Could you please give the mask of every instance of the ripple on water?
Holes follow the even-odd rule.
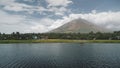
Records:
[[[17,45],[15,44],[8,45],[0,44],[0,68],[120,68],[120,52],[120,46],[118,46],[118,44],[109,45],[105,45],[105,47],[104,48],[104,44],[96,44],[89,46],[81,46],[78,44],[59,44],[55,43],[49,44],[43,43],[45,44],[32,44],[33,46],[26,44]],[[86,45],[90,45],[88,44],[83,44]],[[117,45],[117,49],[116,47]],[[74,46],[75,45],[77,46]],[[106,50],[108,51],[105,51]]]

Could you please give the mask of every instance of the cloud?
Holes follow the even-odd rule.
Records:
[[[55,15],[58,15],[63,16],[65,12],[69,11],[70,10],[64,7],[58,7],[60,8],[56,7],[51,7],[47,10],[50,12],[54,12]]]
[[[16,0],[0,0],[0,4],[2,5],[6,5],[14,2]]]
[[[1,10],[0,11],[0,20],[1,18],[0,23],[0,30],[1,32],[10,33],[14,31],[17,31],[24,32],[29,29],[30,25],[28,25],[28,23],[24,20],[26,20],[26,16],[16,15],[12,15],[5,12]],[[30,23],[29,22],[29,24],[30,24]]]
[[[1,0],[0,3],[0,5],[3,5],[3,8],[1,8],[7,11],[18,12],[20,12],[29,14],[33,14],[37,12],[38,13],[42,15],[46,14],[50,12],[54,13],[54,15],[59,16],[63,16],[66,12],[69,13],[70,11],[71,10],[66,7],[71,3],[73,2],[70,0],[46,0],[46,3],[49,3],[45,5],[47,6],[47,7],[40,5],[29,5],[31,4],[28,5],[27,3],[23,2],[20,3],[15,0]],[[35,2],[34,0],[23,0],[25,1],[29,2],[28,1],[33,3],[34,2]],[[39,1],[36,1],[37,2],[42,2],[38,0]]]
[[[22,1],[30,2],[34,2],[36,0],[24,0]]]
[[[25,7],[24,9],[25,5],[20,4],[22,5],[18,4],[20,5],[17,4],[17,6],[14,4],[10,5],[7,5],[2,9],[6,10],[18,12],[19,11],[26,11]]]
[[[16,15],[10,14],[1,10],[0,11],[0,19],[1,17],[0,24],[0,30],[1,32],[10,33],[18,31],[23,33],[36,32],[41,32],[39,33],[44,32],[46,32],[52,29],[48,28],[54,23],[54,20],[49,18],[44,18],[40,19],[32,18],[28,19],[26,16],[20,15]]]
[[[67,5],[73,2],[70,0],[47,0],[45,1],[49,4],[48,7],[53,6],[66,6],[64,7],[69,6]]]
[[[58,19],[49,27],[51,30],[59,27],[66,23],[67,23],[75,19],[78,19],[76,17],[69,15],[70,16],[65,16],[61,19]]]
[[[91,13],[79,14],[73,14],[75,13],[68,15],[70,16],[65,16],[61,19],[59,19],[54,23],[55,25],[51,26],[51,28],[55,27],[56,29],[58,25],[58,27],[61,26],[63,24],[64,24],[71,21],[75,19],[81,18],[86,20],[92,23],[100,26],[103,27],[113,30],[120,30],[120,11],[116,12],[109,11],[107,12],[98,12],[97,14],[96,10],[92,10],[94,11],[91,11]]]
[[[41,18],[43,19],[32,21],[33,23],[34,21],[34,26],[33,26],[30,28],[31,32],[41,32],[39,33],[43,32],[46,32],[50,30],[51,30],[50,27],[51,26],[52,26],[55,21],[55,20],[48,18]],[[35,23],[36,22],[38,23]]]
[[[89,13],[82,13],[76,14],[70,11],[72,10],[68,9],[69,4],[70,4],[74,3],[70,0],[44,0],[49,4],[46,4],[47,7],[39,5],[29,5],[25,3],[20,3],[15,0],[0,0],[0,6],[2,5],[4,7],[0,7],[1,9],[0,10],[0,30],[1,32],[10,33],[15,31],[24,32],[22,33],[31,32],[46,32],[56,28],[63,25],[64,24],[71,21],[75,19],[81,18],[89,21],[94,24],[114,30],[120,30],[120,11],[115,12],[111,11],[105,12],[98,12],[95,10],[93,10]],[[25,12],[30,13],[26,16],[21,14],[17,15],[13,13],[16,12]],[[38,18],[35,17],[36,13],[44,14],[47,15],[43,17],[38,15]],[[49,16],[53,16],[55,17],[59,16],[61,17],[60,19],[58,18],[55,19],[51,17],[49,19]],[[28,1],[32,2],[35,0],[25,0],[23,1]],[[8,12],[5,11],[10,11],[14,14],[11,14]],[[67,13],[69,14],[68,16],[66,15]],[[29,15],[32,14],[33,14],[33,16]],[[51,13],[50,15],[48,14]]]
[[[47,7],[48,11],[53,12],[55,15],[62,16],[66,13],[64,12],[69,12],[71,10],[66,7],[70,5],[68,4],[74,3],[70,0],[46,0],[47,4],[48,3]]]
[[[29,5],[25,3],[21,3],[17,2],[14,0],[1,0],[0,3],[0,5],[3,5],[4,6],[3,9],[9,11],[20,12],[24,12],[24,11],[30,14],[34,14],[32,13],[35,12],[41,13],[45,11],[48,11],[43,7],[38,5],[38,6]]]
[[[107,11],[109,12],[98,12],[100,13],[94,12],[86,14],[79,14],[76,16],[80,16],[82,18],[94,23],[94,24],[99,25],[103,27],[104,27],[114,30],[119,30],[120,28],[120,12],[119,11],[117,12]]]
[[[25,16],[17,15],[11,15],[5,12],[0,10],[0,17],[1,21],[0,19],[0,24],[10,24],[8,23],[13,24],[21,24],[19,22],[24,20]]]
[[[55,20],[47,17],[39,19],[33,18],[28,19],[26,16],[20,15],[12,15],[8,13],[1,10],[0,11],[0,19],[1,17],[0,24],[0,31],[3,32],[7,33],[11,33],[15,31],[18,31],[23,33],[32,32],[46,32],[61,26],[64,24],[76,19],[80,18],[90,21],[90,22],[100,26],[108,28],[114,30],[119,30],[120,28],[120,12],[109,12],[111,11],[105,12],[101,12],[97,13],[95,10],[94,12],[92,11],[91,13],[81,14],[73,14],[75,13],[68,15],[70,16],[63,16],[62,19],[59,19]]]

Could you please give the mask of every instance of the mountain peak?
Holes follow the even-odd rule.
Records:
[[[56,33],[88,33],[92,31],[95,32],[109,32],[109,30],[105,28],[99,26],[87,21],[88,20],[86,20],[79,18],[80,19],[76,19],[69,22],[49,32]]]

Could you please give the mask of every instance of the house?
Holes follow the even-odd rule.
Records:
[[[117,39],[120,40],[120,36],[116,36]]]
[[[38,39],[38,37],[37,36],[33,36],[33,39]]]

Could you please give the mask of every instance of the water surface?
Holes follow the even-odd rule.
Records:
[[[89,43],[84,44],[74,43],[40,43],[38,44],[0,44],[0,68],[120,68],[120,44],[112,44],[98,43],[100,44],[95,43],[87,44]]]

